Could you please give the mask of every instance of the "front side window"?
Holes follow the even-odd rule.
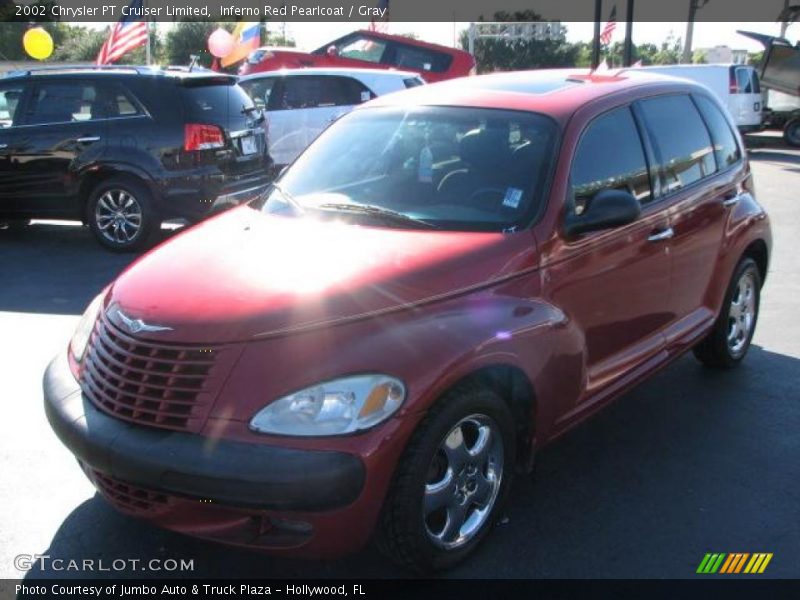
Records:
[[[629,107],[622,107],[603,114],[590,123],[581,138],[572,164],[571,181],[573,200],[573,211],[578,215],[582,214],[593,197],[600,191],[611,189],[629,192],[642,203],[649,201],[652,197],[647,164],[640,136]]]
[[[693,102],[688,95],[669,95],[642,100],[638,103],[648,132],[651,139],[660,177],[662,194],[667,194],[692,184],[715,172],[716,168],[711,140],[705,124]]]
[[[279,179],[275,188],[262,200],[265,212],[365,220],[383,225],[417,228],[424,227],[469,231],[501,231],[523,227],[530,222],[542,203],[547,189],[558,129],[551,119],[542,115],[512,111],[458,107],[388,107],[354,111],[343,117],[326,130]]]
[[[0,128],[7,128],[13,125],[16,117],[18,117],[18,113],[17,109],[20,103],[24,89],[23,83],[14,83],[12,84],[0,84]]]
[[[737,163],[741,157],[741,152],[735,137],[727,120],[718,107],[707,97],[698,95],[694,99],[710,131],[714,148],[714,154],[719,169],[721,170]]]
[[[26,115],[26,124],[40,124],[82,122],[105,118],[105,113],[98,88],[95,84],[68,81],[43,82],[36,85],[31,102]]]
[[[345,58],[364,61],[374,63],[379,63],[383,57],[387,44],[382,40],[360,36],[346,40],[338,49],[338,56]]]

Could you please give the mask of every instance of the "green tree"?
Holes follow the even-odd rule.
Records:
[[[60,44],[55,48],[53,56],[53,61],[58,61],[74,63],[87,62],[94,62],[109,32],[90,29],[85,27],[65,25],[65,34]]]
[[[164,61],[169,64],[180,65],[188,65],[192,55],[199,55],[198,64],[207,67],[212,64],[213,58],[207,49],[207,41],[212,32],[219,27],[232,31],[236,24],[231,23],[208,21],[181,21],[167,34],[163,54]]]
[[[578,57],[578,47],[565,41],[553,40],[525,40],[477,39],[475,43],[475,57],[479,73],[552,67],[574,66]],[[542,20],[539,14],[531,10],[511,12],[501,11],[495,12],[492,20],[500,22],[537,22]],[[468,30],[460,33],[460,46],[467,51],[469,45]]]

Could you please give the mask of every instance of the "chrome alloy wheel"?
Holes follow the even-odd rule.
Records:
[[[142,207],[135,197],[128,191],[121,189],[109,189],[98,199],[95,210],[96,226],[105,239],[115,244],[126,244],[130,242],[139,234],[142,224]]]
[[[756,301],[756,282],[752,272],[745,271],[737,282],[736,287],[732,296],[729,309],[727,343],[732,356],[738,356],[745,349],[755,321]]]
[[[476,414],[463,418],[443,439],[429,467],[423,502],[423,517],[427,534],[433,543],[439,547],[449,550],[463,546],[476,535],[488,519],[499,493],[503,469],[504,451],[500,429],[493,419],[485,415]]]

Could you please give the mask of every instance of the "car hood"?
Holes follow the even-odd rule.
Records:
[[[109,310],[121,309],[128,318],[171,329],[138,333],[143,337],[167,341],[194,343],[223,343],[295,332],[377,315],[441,299],[492,283],[522,270],[534,268],[535,249],[530,231],[513,234],[450,232],[372,227],[336,222],[267,215],[248,207],[240,207],[203,223],[179,235],[131,264],[114,282],[106,305]]]

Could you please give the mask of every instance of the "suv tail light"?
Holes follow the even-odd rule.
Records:
[[[223,148],[225,144],[223,131],[218,127],[214,125],[202,124],[185,124],[184,150],[188,152],[193,151]]]

